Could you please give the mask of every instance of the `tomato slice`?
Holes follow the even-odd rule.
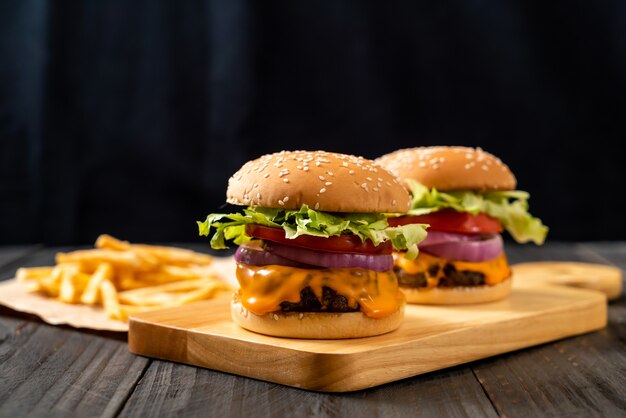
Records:
[[[355,235],[345,235],[325,237],[320,237],[305,235],[299,236],[293,239],[286,238],[283,229],[276,228],[253,224],[246,225],[246,232],[249,236],[288,245],[331,252],[344,253],[385,254],[391,254],[392,250],[391,242],[388,241],[376,246],[369,240],[363,241]]]
[[[389,218],[388,222],[390,226],[404,225],[414,223],[423,223],[431,225],[428,229],[440,231],[462,233],[499,233],[503,231],[502,225],[499,220],[483,213],[475,215],[465,212],[459,212],[449,209],[439,211],[423,215],[413,216],[404,216],[393,218]]]

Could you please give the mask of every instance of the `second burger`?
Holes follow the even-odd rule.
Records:
[[[211,246],[215,249],[226,248],[226,240],[232,240],[239,245],[235,256],[240,289],[235,293],[231,306],[232,319],[243,328],[267,335],[303,338],[346,338],[372,336],[391,331],[398,327],[404,315],[404,298],[393,270],[392,250],[406,251],[408,259],[417,256],[417,244],[426,237],[425,225],[415,224],[390,227],[384,214],[405,212],[409,208],[410,196],[393,175],[369,160],[355,156],[319,151],[283,152],[263,156],[247,163],[228,180],[227,201],[232,204],[246,206],[243,213],[210,214],[204,222],[198,222],[200,235],[212,235]]]

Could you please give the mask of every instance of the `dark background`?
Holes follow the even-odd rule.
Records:
[[[199,241],[195,222],[223,205],[227,178],[246,160],[281,149],[322,149],[359,154],[371,158],[401,147],[436,144],[480,146],[502,158],[517,175],[519,188],[531,192],[531,211],[552,228],[548,240],[626,240],[625,157],[621,145],[626,135],[626,1],[571,2],[565,1],[350,2],[193,1],[95,1],[59,2],[23,0],[17,2],[0,0],[0,244],[43,242],[50,244],[91,244],[101,232],[136,241]]]

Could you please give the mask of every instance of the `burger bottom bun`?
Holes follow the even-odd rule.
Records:
[[[402,291],[405,295],[408,303],[417,304],[446,305],[471,304],[491,302],[505,298],[510,294],[512,282],[511,277],[500,283],[492,286],[485,285],[477,286],[434,287],[436,288],[420,290],[415,288],[401,287]]]
[[[234,322],[243,328],[258,333],[272,336],[311,339],[336,339],[366,337],[387,333],[396,329],[401,323],[404,317],[404,304],[394,313],[387,317],[378,319],[368,317],[361,312],[340,313],[296,312],[275,312],[259,316],[249,311],[238,301],[232,301],[231,306],[231,315]]]

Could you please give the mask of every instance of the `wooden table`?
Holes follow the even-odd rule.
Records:
[[[125,335],[78,331],[70,328],[50,326],[34,318],[6,310],[0,310],[0,417],[29,416],[246,416],[250,417],[311,416],[496,416],[519,417],[560,416],[626,416],[626,297],[622,297],[609,306],[609,326],[601,331],[524,350],[354,393],[340,394],[314,393],[199,368],[140,357],[128,353]],[[626,270],[626,242],[612,243],[551,243],[542,247],[506,245],[511,263],[540,260],[579,261],[614,264]],[[12,278],[18,266],[50,265],[56,251],[69,249],[34,247],[0,248],[0,280]]]

